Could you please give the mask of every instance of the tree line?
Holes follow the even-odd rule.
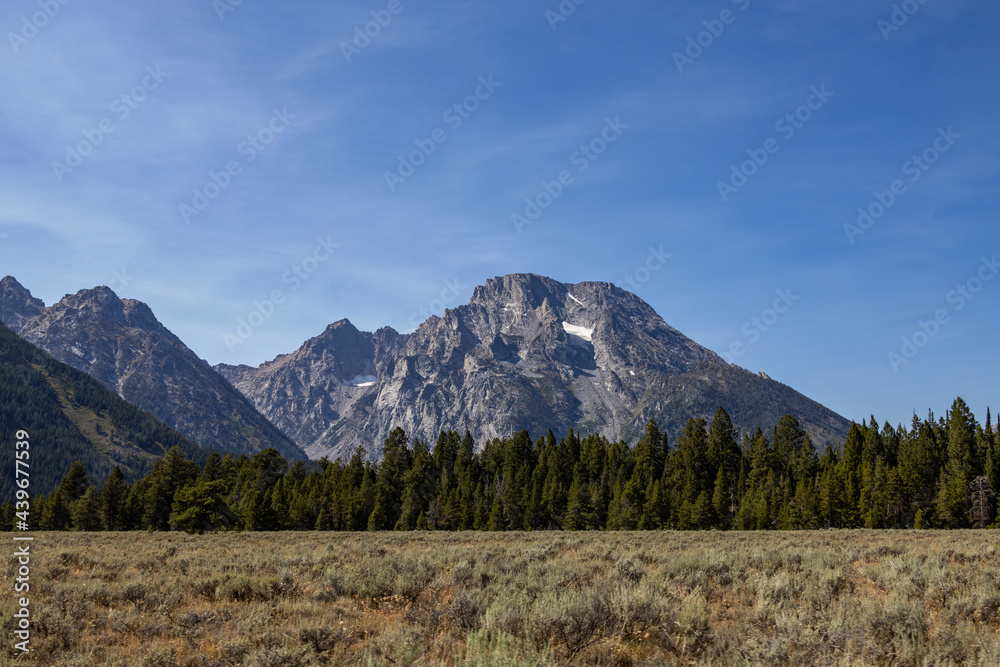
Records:
[[[960,397],[942,419],[914,417],[910,427],[853,423],[843,445],[819,451],[794,416],[783,416],[769,435],[760,430],[740,436],[722,407],[711,421],[691,418],[677,441],[671,444],[652,419],[635,447],[594,434],[582,437],[571,430],[558,441],[551,431],[533,441],[525,430],[505,439],[491,439],[479,450],[470,434],[442,431],[433,446],[396,428],[385,441],[381,461],[370,461],[361,447],[346,461],[288,462],[273,448],[252,456],[212,453],[202,467],[188,459],[181,447],[172,448],[147,475],[130,485],[117,467],[98,489],[82,463],[75,461],[52,493],[32,498],[30,527],[42,530],[182,530],[192,532],[220,530],[325,530],[348,531],[411,530],[563,530],[905,528],[979,528],[1000,526],[995,507],[1000,461],[1000,441],[988,414],[981,426]],[[16,519],[16,506],[10,500],[0,508],[0,524],[9,528]]]

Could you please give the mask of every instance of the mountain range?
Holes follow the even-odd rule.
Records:
[[[146,303],[120,298],[109,287],[97,287],[69,295],[50,307],[32,295],[11,276],[0,279],[0,320],[23,338],[69,366],[84,372],[134,405],[150,413],[188,439],[204,447],[236,453],[251,454],[271,446],[288,458],[305,458],[302,450],[258,412],[250,402],[158,321]]]
[[[795,416],[819,446],[843,441],[849,421],[782,383],[730,364],[670,326],[642,299],[607,282],[569,284],[533,274],[514,274],[488,280],[476,288],[469,303],[428,318],[410,335],[385,327],[372,333],[360,331],[346,319],[334,323],[296,350],[256,367],[219,364],[214,370],[157,321],[145,303],[119,298],[107,287],[84,290],[47,308],[11,277],[0,280],[0,320],[57,358],[87,373],[199,444],[236,452],[253,452],[271,445],[287,456],[347,458],[360,446],[375,458],[392,428],[399,425],[411,436],[433,441],[441,430],[470,431],[478,443],[525,429],[534,436],[571,429],[635,443],[652,417],[673,441],[691,416],[709,419],[721,405],[740,431],[769,430],[785,413]]]
[[[538,275],[518,274],[494,278],[476,288],[469,303],[429,318],[408,336],[383,327],[374,333],[361,332],[345,319],[337,322],[293,352],[256,367],[219,365],[215,368],[311,456],[348,457],[357,446],[377,449],[394,426],[401,426],[409,434],[432,442],[440,430],[470,431],[478,442],[524,430],[537,437],[550,428],[559,434],[571,429],[635,443],[651,417],[675,440],[690,416],[710,418],[722,405],[740,430],[769,429],[787,412],[797,417],[819,446],[843,440],[850,424],[844,418],[781,383],[730,364],[670,326],[641,298],[606,282],[566,284]]]

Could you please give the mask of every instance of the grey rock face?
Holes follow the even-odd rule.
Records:
[[[255,409],[253,405],[159,322],[145,303],[120,299],[107,287],[83,290],[48,308],[9,276],[0,283],[0,319],[22,337],[41,348],[60,361],[87,373],[134,405],[152,414],[190,440],[202,446],[238,453],[254,453],[268,447],[274,447],[287,457],[302,458],[304,453]]]
[[[736,427],[750,433],[758,426],[768,430],[787,412],[797,417],[819,446],[845,438],[849,424],[845,419],[783,384],[731,365],[666,324],[652,308],[635,295],[607,283],[564,284],[542,276],[518,274],[491,279],[475,290],[469,303],[427,320],[412,334],[402,336],[389,328],[365,334],[343,319],[293,353],[256,367],[217,366],[217,370],[312,457],[347,458],[360,445],[375,457],[392,427],[401,426],[411,435],[433,442],[440,430],[470,431],[479,443],[527,429],[535,438],[549,428],[560,434],[570,428],[635,443],[651,417],[675,440],[689,417],[711,418],[721,405],[729,412]]]
[[[346,319],[329,326],[321,335],[309,340],[295,353],[280,356],[261,367],[219,365],[215,368],[262,411],[265,406],[270,420],[294,441],[306,444],[303,448],[310,457],[318,458],[331,452],[326,443],[350,443],[351,452],[359,443],[366,442],[366,432],[359,427],[368,419],[373,403],[376,378],[391,372],[391,365],[400,352],[404,338],[388,327],[373,334],[359,331]]]
[[[29,291],[11,276],[6,276],[0,282],[0,321],[6,324],[10,328],[15,331],[27,320],[40,315],[44,309],[44,303],[31,295]]]

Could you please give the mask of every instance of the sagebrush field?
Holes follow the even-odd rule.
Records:
[[[194,536],[181,533],[36,533],[33,547],[31,582],[33,632],[30,658],[13,660],[13,592],[4,596],[4,663],[74,666],[371,665],[641,665],[675,664],[764,665],[904,665],[1000,665],[1000,554],[993,531],[916,532],[829,531],[768,533],[668,532],[616,533],[236,533]],[[12,566],[6,567],[4,589],[12,592]]]

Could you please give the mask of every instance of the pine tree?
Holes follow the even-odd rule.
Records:
[[[447,431],[441,430],[434,447],[433,454],[433,461],[439,477],[443,477],[450,480],[454,474],[454,470],[457,460],[461,443],[459,436],[455,431]],[[440,490],[446,494],[451,488],[445,488]]]
[[[116,467],[106,481],[100,497],[100,510],[102,529],[108,531],[121,531],[125,526],[125,503],[129,492],[129,488],[119,467]]]
[[[170,449],[164,457],[156,463],[152,471],[146,478],[145,494],[142,505],[142,527],[157,530],[168,530],[170,526],[170,516],[174,497],[177,491],[195,480],[200,471],[199,467],[188,459],[181,448],[176,446]],[[270,450],[276,454],[276,450]]]
[[[173,494],[171,493],[166,480],[154,476],[145,487],[145,494],[142,501],[142,517],[141,526],[146,529],[150,529],[156,531],[168,529]]]
[[[871,416],[868,426],[864,428],[864,440],[862,446],[862,469],[867,468],[874,470],[877,461],[886,459],[886,447],[875,418]]]
[[[789,507],[790,528],[797,529],[818,529],[821,525],[820,494],[813,479],[804,479],[797,482],[794,496]]]
[[[771,464],[772,456],[769,442],[759,427],[750,442],[748,457],[749,471],[747,483],[749,487],[763,487],[772,469]]]
[[[503,479],[499,478],[496,481],[496,486],[490,502],[488,518],[486,525],[486,530],[491,531],[499,531],[506,530],[507,526],[505,525],[503,507],[503,499],[506,492],[505,484]]]
[[[71,465],[69,470],[60,482],[57,488],[60,492],[63,503],[70,503],[82,497],[91,484],[90,478],[83,463],[79,461],[74,461]]]
[[[404,487],[402,494],[403,501],[400,511],[400,516],[395,526],[395,530],[414,530],[417,526],[417,521],[420,515],[428,510],[435,484],[434,474],[435,470],[435,462],[428,450],[427,444],[417,439],[414,445],[412,457],[412,466],[403,476]]]
[[[802,431],[802,435],[801,444],[792,459],[791,468],[792,479],[796,481],[805,481],[810,483],[814,483],[818,470],[819,462],[819,458],[812,440],[808,434]]]
[[[639,482],[644,488],[662,476],[665,458],[663,436],[658,429],[657,422],[651,418],[646,425],[645,433],[640,439],[634,450],[635,467],[639,475]]]
[[[957,397],[949,414],[948,427],[948,455],[949,465],[953,468],[953,472],[960,469],[970,478],[982,473],[982,467],[977,455],[976,432],[976,422],[963,399]]]
[[[71,504],[70,511],[72,519],[73,529],[79,531],[96,531],[101,529],[100,500],[96,487],[89,485],[81,497],[76,500]]]
[[[590,480],[599,480],[604,473],[607,454],[608,444],[605,438],[599,434],[594,434],[584,439],[581,443],[580,455],[579,460],[584,465],[587,476]],[[665,454],[666,448],[666,442],[661,442]]]
[[[235,517],[224,501],[228,491],[226,481],[203,479],[196,484],[183,488],[177,493],[173,503],[170,521],[177,529],[193,533],[199,533],[229,527]]]
[[[984,464],[984,473],[993,488],[1000,488],[1000,454],[1000,444],[992,426],[990,411],[988,407],[987,411],[986,420],[984,431],[984,447],[985,451]]]
[[[532,473],[532,478],[529,484],[530,493],[526,493],[528,498],[525,509],[524,526],[525,530],[542,530],[548,528],[551,523],[543,501],[544,468],[539,464]]]
[[[9,531],[13,530],[17,511],[14,500],[9,499],[0,506],[0,531]]]
[[[608,528],[608,513],[611,496],[610,479],[610,474],[607,469],[604,469],[600,477],[591,487],[591,502],[593,509],[593,514],[590,523],[591,528],[601,530]]]
[[[962,398],[957,398],[948,414],[947,429],[947,462],[941,475],[935,507],[935,521],[938,526],[944,528],[962,528],[968,525],[969,504],[966,490],[972,478],[977,475],[975,455],[975,421]]]
[[[760,481],[752,484],[749,492],[745,495],[738,517],[738,525],[741,529],[762,530],[771,528],[774,521],[777,517],[777,511],[781,506],[774,502],[775,491],[777,486],[774,471],[767,467],[765,477]]]
[[[613,498],[608,520],[609,528],[619,530],[637,530],[644,508],[643,491],[639,475],[633,475],[628,481],[623,483],[619,481]]]
[[[968,499],[966,490],[965,473],[960,471],[952,472],[946,469],[941,474],[935,506],[934,521],[938,528],[953,529],[966,527],[968,520]]]
[[[573,480],[568,494],[569,498],[566,512],[563,522],[563,528],[567,530],[586,530],[591,528],[590,519],[593,511],[591,503],[589,484],[586,479],[583,465],[578,462],[574,468]]]
[[[646,530],[662,529],[667,525],[668,517],[668,504],[661,480],[654,480],[647,489],[645,494],[646,502],[639,528]]]
[[[476,487],[479,483],[478,461],[475,455],[475,445],[470,433],[467,430],[460,443],[455,463],[454,471],[455,483],[457,490],[457,498],[459,502],[457,512],[453,509],[457,516],[455,523],[462,530],[471,530],[475,527],[476,508]]]
[[[725,530],[732,528],[735,514],[735,496],[734,491],[731,487],[725,467],[719,466],[715,482],[713,486],[712,505],[717,522],[714,527]]]
[[[690,523],[692,528],[698,530],[708,529],[717,521],[714,515],[709,492],[706,490],[701,490],[698,494],[692,506]]]
[[[48,498],[43,501],[43,506],[41,510],[39,528],[44,531],[58,531],[65,530],[68,526],[71,520],[69,510],[62,496],[62,492],[57,488]],[[36,502],[36,506],[41,503]]]
[[[346,509],[345,518],[349,520],[350,530],[362,531],[368,527],[370,515],[374,512],[376,504],[376,467],[369,465],[365,465],[363,472],[360,490],[350,489],[350,504]]]
[[[916,522],[916,513],[921,512],[921,518],[926,522],[929,516],[933,515],[933,506],[935,498],[935,488],[939,475],[940,464],[934,428],[914,415],[911,430],[900,439],[897,470],[901,486],[901,493],[908,501],[902,523]]]
[[[861,495],[863,484],[863,457],[866,427],[852,422],[843,450],[843,455],[838,465],[838,477],[843,486],[842,528],[857,528],[864,524],[861,505]]]
[[[320,531],[328,531],[333,529],[332,521],[330,515],[329,515],[325,506],[321,506],[314,525],[313,530]]]
[[[214,481],[223,477],[224,473],[222,456],[217,452],[213,451],[209,456],[199,475],[199,480],[206,481]]]
[[[122,516],[122,530],[136,530],[145,529],[142,523],[142,518],[144,514],[144,509],[143,505],[148,482],[144,479],[138,481],[130,487],[125,502],[125,506]]]
[[[708,450],[709,470],[714,476],[712,487],[712,499],[713,511],[717,519],[717,528],[733,528],[733,521],[740,494],[739,487],[743,456],[737,441],[737,433],[727,412],[720,406],[713,419],[708,436]]]
[[[873,469],[866,466],[864,473],[863,490],[864,519],[865,527],[869,529],[880,529],[888,527],[889,520],[888,513],[889,502],[888,497],[889,487],[888,471],[883,460],[879,458]]]
[[[775,483],[774,472],[771,467],[772,455],[770,443],[759,427],[749,443],[747,484],[748,488],[741,501],[737,516],[737,528],[744,530],[759,530],[769,527],[772,502],[771,499],[775,492]]]
[[[472,529],[481,531],[488,529],[489,518],[491,513],[485,488],[482,483],[478,483],[476,489],[474,497],[475,511],[473,521]]]
[[[771,468],[777,473],[792,478],[793,484],[798,478],[794,476],[796,464],[807,437],[806,433],[802,430],[798,421],[794,416],[786,414],[780,418],[774,429],[774,435],[771,448],[772,454]]]
[[[402,507],[402,491],[405,476],[411,465],[410,451],[407,447],[407,438],[405,432],[397,426],[390,434],[384,444],[384,456],[379,470],[375,487],[374,507],[368,521],[368,530],[391,530],[399,519]]]
[[[289,528],[289,519],[290,515],[288,497],[289,496],[288,487],[292,481],[286,476],[277,480],[268,490],[270,493],[270,511],[271,521],[269,530],[284,530]]]
[[[528,431],[522,430],[504,444],[502,451],[502,467],[500,471],[502,493],[498,493],[497,498],[501,512],[500,524],[504,530],[520,530],[524,525],[526,500],[525,495],[533,463],[534,451]],[[561,479],[559,485],[558,508],[554,508],[557,516],[563,514],[566,502]]]

